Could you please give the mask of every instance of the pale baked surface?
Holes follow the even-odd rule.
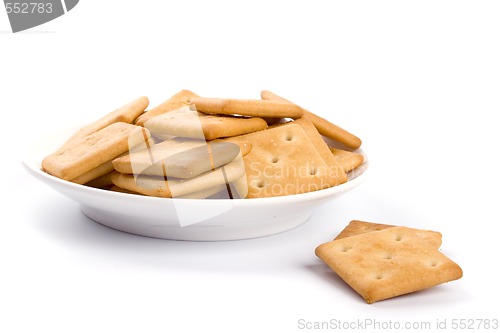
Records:
[[[194,93],[188,90],[182,90],[171,97],[159,105],[146,112],[136,119],[136,124],[141,126],[150,119],[164,113],[181,108],[188,105],[191,101],[191,99],[199,96]]]
[[[250,118],[246,117],[218,116],[208,115],[191,110],[187,107],[183,107],[154,117],[143,123],[144,127],[148,128],[153,135],[161,137],[172,136],[211,140],[219,138],[230,137],[266,129],[268,124],[263,119],[255,117]]]
[[[190,105],[191,109],[200,112],[211,114],[238,115],[257,117],[278,118],[289,118],[296,119],[301,117],[304,113],[302,109],[293,103],[287,102],[267,100],[237,99],[210,98],[202,97],[197,97],[192,99]]]
[[[346,173],[355,169],[362,165],[364,161],[363,155],[356,153],[352,152],[331,147],[329,149],[335,158],[337,162]]]
[[[357,235],[367,233],[378,231],[390,228],[397,227],[394,225],[382,224],[357,220],[353,220],[340,232],[334,240],[340,239]],[[435,231],[416,229],[411,229],[419,237],[428,241],[436,247],[434,248],[439,248],[442,243],[442,237],[441,233]]]
[[[364,298],[367,303],[371,303],[428,288],[447,282],[461,278],[462,274],[461,268],[437,249],[435,245],[417,235],[414,230],[404,227],[394,227],[382,230],[335,240],[321,245],[316,248],[316,255],[324,261],[330,268],[359,294]]]
[[[351,148],[356,149],[360,147],[362,143],[358,137],[344,129],[317,115],[310,111],[303,109],[304,117],[312,121],[314,125],[317,129],[319,133],[333,140],[341,143]],[[261,98],[264,100],[274,100],[276,101],[291,102],[286,99],[279,96],[269,91],[263,90],[261,93]]]
[[[163,176],[179,178],[190,178],[229,163],[235,159],[240,153],[242,146],[244,150],[243,153],[248,153],[252,146],[248,144],[237,145],[231,142],[227,142],[222,140],[207,142],[203,140],[177,139],[169,140],[150,146],[149,149],[131,153],[113,160],[114,169],[119,172],[127,174],[139,174],[157,176]]]
[[[148,140],[151,135],[147,129],[126,123],[118,122],[110,125],[75,142],[67,149],[63,151],[59,151],[46,157],[42,162],[42,166],[45,171],[50,174],[66,180],[71,180],[126,152],[133,147]]]
[[[244,141],[252,143],[252,150],[244,158],[249,189],[248,198],[258,198],[288,195],[309,192],[334,186],[346,181],[346,177],[330,174],[330,165],[327,165],[301,126],[292,122],[287,124],[278,126],[263,131],[226,139],[232,142]]]
[[[63,144],[58,150],[58,152],[64,151],[76,142],[87,136],[100,130],[114,123],[120,122],[131,123],[141,114],[142,114],[149,104],[149,98],[142,96],[127,104],[117,109],[96,121],[93,122],[82,128]]]

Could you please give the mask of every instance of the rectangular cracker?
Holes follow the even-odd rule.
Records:
[[[191,100],[190,106],[192,110],[209,114],[238,115],[256,117],[279,118],[286,118],[299,119],[303,114],[303,110],[293,103],[287,102],[268,100],[234,99],[196,97]]]
[[[227,139],[229,141],[236,142],[240,141],[252,143],[252,150],[244,158],[249,189],[248,198],[258,198],[289,195],[314,191],[334,186],[347,181],[344,177],[330,174],[330,168],[320,155],[304,130],[300,125],[290,122],[290,123],[267,129],[267,130]]]
[[[344,129],[317,115],[310,111],[303,109],[304,117],[312,121],[314,125],[317,129],[319,133],[333,140],[341,143],[353,149],[356,149],[360,147],[362,143],[358,137]],[[270,100],[286,102],[291,102],[269,91],[265,90],[261,92],[261,98],[264,100]]]
[[[98,166],[69,181],[79,184],[85,184],[93,180],[102,176],[110,173],[115,170],[112,162],[114,160],[110,160]],[[152,140],[148,140],[147,142],[141,143],[134,147],[130,147],[130,151],[137,151],[145,149],[154,143]],[[125,154],[121,154],[122,157]]]
[[[353,220],[336,236],[335,240],[358,235],[382,230],[390,228],[397,227],[394,225],[382,224],[363,221]],[[439,248],[442,243],[442,237],[441,233],[429,230],[411,229],[415,234],[421,238],[426,240],[433,244],[435,248]]]
[[[462,274],[461,268],[438,250],[435,246],[417,235],[414,230],[404,227],[396,227],[335,240],[321,245],[316,248],[316,255],[320,258],[340,277],[369,303],[371,303],[428,288],[447,282],[461,278]]]
[[[143,126],[145,122],[157,116],[183,107],[189,105],[191,99],[199,96],[194,93],[188,90],[182,90],[171,97],[159,105],[147,111],[143,114],[137,118],[136,123],[138,125]]]
[[[159,137],[172,136],[199,139],[213,140],[214,139],[234,136],[262,130],[267,128],[267,124],[265,120],[255,117],[214,116],[205,114],[190,110],[189,107],[184,107],[157,116],[150,119],[142,124],[154,135]]]
[[[66,180],[71,180],[126,152],[131,148],[148,140],[150,136],[149,131],[141,127],[121,122],[117,122],[106,127],[77,141],[65,151],[57,152],[46,157],[42,162],[42,167],[47,173]]]
[[[127,104],[117,109],[96,121],[83,127],[62,145],[56,152],[62,152],[83,138],[104,128],[114,123],[120,122],[131,123],[141,114],[142,114],[149,104],[149,98],[142,96]]]

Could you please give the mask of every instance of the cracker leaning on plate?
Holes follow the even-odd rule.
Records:
[[[429,288],[447,282],[462,278],[462,270],[458,265],[438,250],[441,243],[441,234],[431,231],[357,221],[353,221],[334,240],[318,246],[315,251],[316,255],[320,258],[341,278],[369,303],[375,302]]]
[[[188,90],[182,90],[150,110],[146,110],[149,100],[145,97],[141,97],[82,128],[56,151],[41,162],[43,170],[56,177],[76,183],[117,192],[169,198],[260,198],[290,195],[321,190],[347,182],[349,173],[363,163],[363,156],[355,152],[328,147],[321,134],[325,135],[350,149],[356,149],[362,143],[357,137],[291,102],[268,91],[263,91],[260,99],[209,98],[200,96]]]

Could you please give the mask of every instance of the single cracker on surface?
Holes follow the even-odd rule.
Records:
[[[329,149],[339,164],[346,173],[355,169],[362,165],[364,161],[363,155],[356,153],[352,152],[331,147]]]
[[[160,177],[158,176],[124,174],[115,171],[112,175],[112,181],[115,185],[128,190],[151,196],[171,198],[181,197],[196,192],[205,190],[216,186],[230,183],[239,179],[245,175],[245,167],[241,157],[226,165],[192,178],[186,179]]]
[[[238,115],[256,117],[279,118],[290,118],[295,119],[300,118],[303,114],[303,109],[294,104],[289,102],[266,100],[236,99],[208,98],[203,97],[197,97],[192,99],[190,104],[191,110],[211,114]]]
[[[259,198],[297,194],[319,190],[337,185],[346,181],[345,175],[332,174],[329,167],[320,155],[304,130],[299,124],[290,123],[267,129],[267,130],[227,139],[232,142],[244,141],[252,143],[252,150],[244,158],[249,189],[248,198]]]
[[[351,148],[356,149],[360,147],[362,143],[358,137],[344,129],[313,113],[303,108],[304,117],[309,118],[313,123],[319,132],[320,134],[333,140],[341,143]],[[269,91],[263,90],[261,93],[261,98],[264,100],[269,100],[287,102],[291,102]]]
[[[461,268],[438,250],[433,244],[415,234],[414,230],[404,227],[396,227],[335,240],[321,245],[316,248],[316,255],[320,258],[341,278],[369,303],[373,303],[382,300],[422,290],[447,282],[461,278],[462,274]]]
[[[357,220],[353,220],[336,236],[335,240],[358,235],[382,230],[397,227],[396,225],[381,224]],[[422,239],[429,241],[429,243],[433,244],[435,248],[439,248],[442,243],[442,237],[441,233],[429,230],[411,229],[418,236]]]
[[[148,140],[150,136],[149,131],[141,127],[121,122],[117,122],[106,127],[77,141],[69,148],[61,152],[57,152],[46,157],[42,162],[42,168],[48,173],[54,176],[67,180],[71,180],[126,152],[130,149]]]
[[[142,114],[149,104],[149,99],[144,96],[138,98],[131,102],[119,108],[96,121],[82,128],[63,144],[56,152],[60,152],[65,150],[83,138],[104,128],[114,123],[120,122],[131,123],[141,114]]]
[[[151,146],[149,149],[131,153],[113,160],[113,165],[116,171],[127,174],[138,174],[165,177],[190,178],[211,170],[223,165],[227,164],[236,158],[239,154],[246,155],[251,148],[252,145],[243,143],[239,145],[221,140],[216,140],[208,142],[202,140],[174,139],[162,142]]]
[[[255,117],[214,116],[190,110],[189,107],[183,107],[151,118],[142,124],[154,135],[163,138],[172,136],[190,138],[211,140],[221,138],[234,136],[262,130],[267,128],[267,124],[265,120]]]
[[[138,125],[143,126],[145,122],[161,114],[175,110],[181,108],[190,104],[192,98],[199,96],[188,90],[182,90],[174,95],[164,102],[157,106],[147,111],[143,114],[137,118],[136,123]]]

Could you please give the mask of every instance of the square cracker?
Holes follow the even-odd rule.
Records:
[[[344,238],[358,235],[373,232],[396,227],[395,225],[381,224],[357,220],[353,220],[340,232],[334,240],[336,240]],[[441,233],[433,231],[416,229],[412,229],[416,235],[423,239],[427,240],[437,248],[441,246],[442,241],[442,237]]]
[[[216,116],[208,115],[190,110],[189,107],[183,107],[157,116],[150,119],[143,124],[152,134],[161,138],[174,136],[188,138],[212,140],[219,138],[235,136],[262,130],[267,128],[267,122],[261,118],[253,117]]]
[[[412,229],[404,227],[394,227],[374,232],[362,234],[332,241],[321,245],[316,248],[316,255],[320,258],[340,277],[369,303],[371,303],[428,288],[447,282],[458,279],[462,277],[462,270],[458,265],[443,254],[432,244],[418,236]]]
[[[237,142],[242,141],[251,143],[253,149],[244,158],[249,190],[247,198],[258,198],[298,194],[323,189],[337,185],[346,181],[340,174],[330,174],[330,166],[325,162],[304,130],[300,125],[292,122],[262,131],[227,139],[227,141]]]

